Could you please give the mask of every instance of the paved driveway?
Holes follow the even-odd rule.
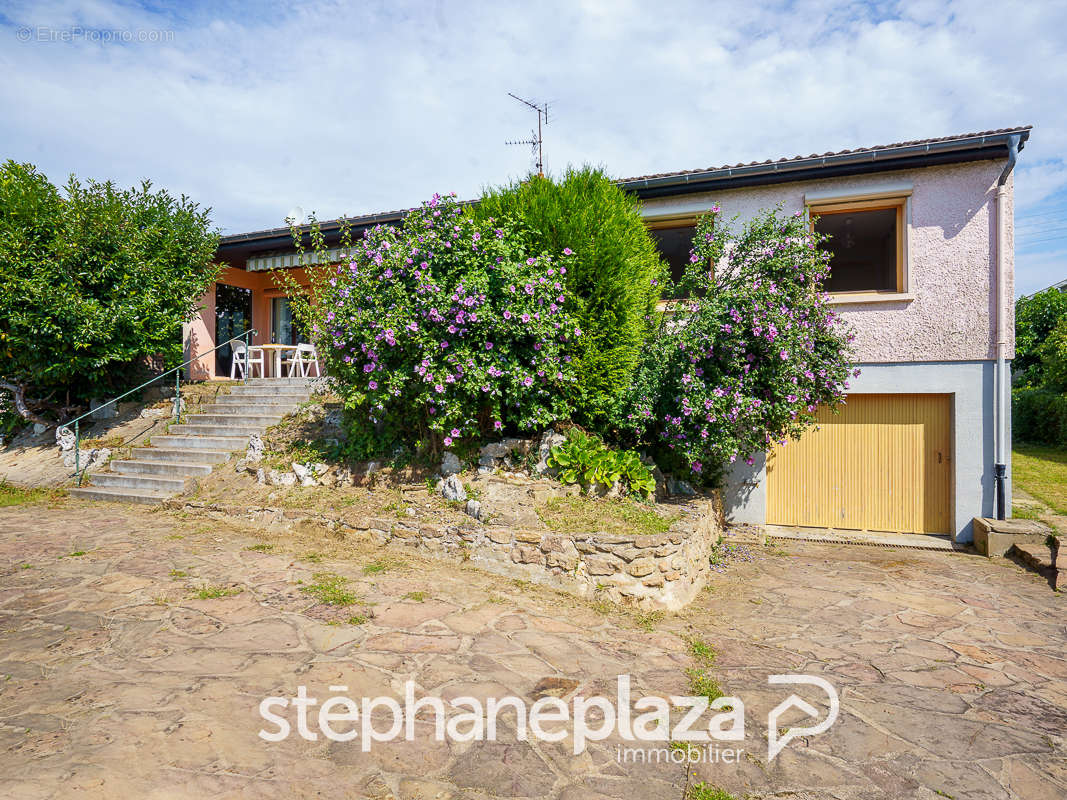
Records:
[[[256,798],[289,797],[445,798],[682,798],[687,788],[705,780],[739,796],[807,798],[1062,798],[1067,796],[1067,671],[1064,603],[1041,579],[1013,566],[971,556],[798,544],[731,564],[698,603],[682,614],[659,620],[617,612],[469,568],[365,550],[317,531],[261,532],[232,523],[67,500],[59,505],[0,509],[0,797]],[[518,741],[513,717],[503,716],[497,743],[435,741],[430,720],[418,720],[412,741],[377,743],[366,753],[356,741],[261,740],[258,705],[266,695],[293,696],[301,684],[321,702],[335,692],[352,697],[403,696],[403,681],[415,680],[418,696],[534,697],[615,692],[617,674],[630,674],[635,694],[689,694],[692,639],[713,645],[718,655],[707,674],[745,702],[745,740],[718,744],[742,750],[738,764],[620,762],[621,741],[612,736],[573,756],[571,742]],[[792,690],[766,683],[769,673],[824,675],[842,695],[841,717],[826,733],[794,739],[773,761],[767,761],[766,713]],[[350,579],[332,587],[357,601],[346,607],[322,605],[305,588],[331,589],[323,571]],[[813,721],[793,711],[777,723],[782,733]],[[822,709],[826,696],[809,686],[795,691]],[[245,549],[259,542],[274,542],[273,551]]]

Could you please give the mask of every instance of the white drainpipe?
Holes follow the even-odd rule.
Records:
[[[1006,495],[1005,486],[1007,478],[1006,460],[1008,449],[1007,435],[1010,412],[1010,376],[1007,370],[1006,354],[1008,339],[1005,309],[1007,294],[1004,255],[1007,249],[1006,212],[1007,180],[1015,165],[1020,145],[1020,135],[1012,135],[1010,139],[1007,164],[999,177],[996,192],[996,220],[997,230],[995,260],[996,286],[996,329],[994,391],[995,436],[994,450],[995,510],[997,520],[1006,518]]]

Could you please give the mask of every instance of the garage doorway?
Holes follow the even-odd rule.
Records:
[[[767,524],[778,525],[908,533],[950,534],[953,526],[953,477],[952,395],[943,394],[853,394],[836,415],[824,407],[817,410],[817,427],[806,432],[799,441],[776,446],[770,455],[767,469],[768,491]]]

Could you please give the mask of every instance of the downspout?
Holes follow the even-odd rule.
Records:
[[[999,177],[996,192],[996,225],[997,231],[995,261],[996,301],[996,327],[994,391],[995,438],[994,447],[995,510],[997,520],[1006,519],[1007,443],[1008,420],[1010,413],[1010,377],[1007,373],[1006,355],[1008,338],[1005,315],[1006,291],[1005,252],[1007,248],[1006,215],[1007,181],[1016,163],[1021,139],[1018,133],[1010,137],[1008,147],[1008,162]]]

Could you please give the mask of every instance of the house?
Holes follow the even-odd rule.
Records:
[[[771,161],[644,176],[620,181],[621,187],[640,197],[649,227],[676,273],[685,262],[695,220],[714,203],[729,217],[745,218],[773,205],[808,214],[816,230],[830,235],[831,271],[828,288],[843,320],[855,328],[859,376],[851,383],[847,404],[838,414],[819,411],[819,425],[802,438],[732,470],[727,489],[728,514],[734,521],[773,525],[951,535],[957,541],[970,541],[972,517],[1010,513],[1010,362],[1013,352],[1013,166],[1031,131],[1027,126]],[[224,237],[217,255],[228,265],[187,334],[190,353],[202,352],[250,322],[259,330],[255,342],[293,343],[299,338],[283,291],[267,270],[298,267],[288,228]],[[226,356],[223,351],[193,375],[205,379],[230,373]],[[353,219],[354,234],[379,223],[396,223],[403,211]],[[322,226],[328,246],[338,248],[339,223]]]

